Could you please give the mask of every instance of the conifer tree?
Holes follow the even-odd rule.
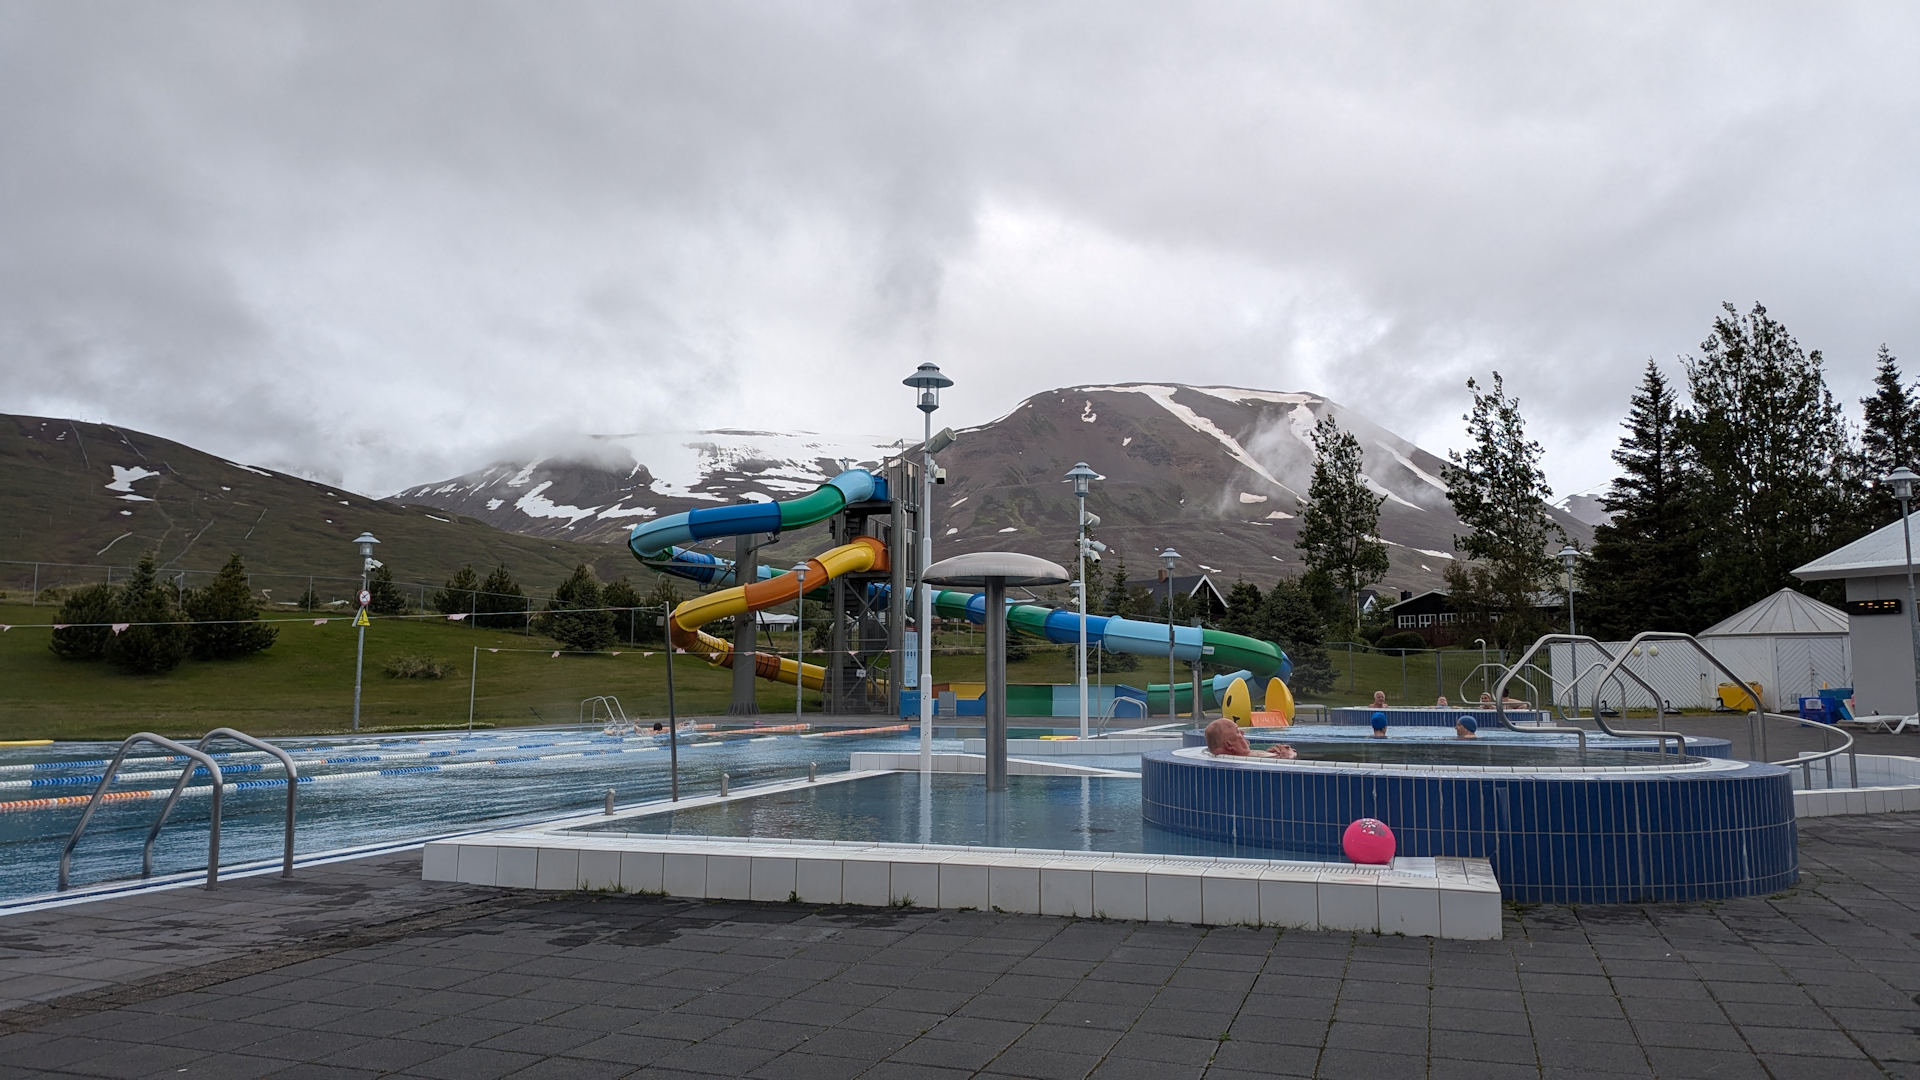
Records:
[[[132,577],[121,590],[120,605],[121,621],[131,624],[127,629],[109,639],[105,651],[106,658],[123,671],[136,674],[157,674],[172,670],[186,657],[188,646],[174,587],[157,579],[154,557],[150,551],[138,563]]]
[[[659,616],[670,613],[680,602],[678,589],[673,578],[664,574],[657,576],[652,587],[643,598],[640,638],[643,642],[665,645],[666,641],[665,631],[657,621]]]
[[[1698,504],[1692,496],[1686,451],[1679,434],[1684,411],[1657,365],[1649,359],[1641,385],[1631,399],[1623,437],[1611,456],[1621,470],[1601,502],[1613,520],[1596,528],[1593,548],[1580,576],[1581,629],[1594,636],[1614,640],[1645,630],[1691,632],[1704,626],[1694,608],[1691,584],[1699,573]]]
[[[1697,468],[1703,506],[1701,600],[1696,616],[1703,625],[1721,619],[1783,587],[1800,586],[1790,571],[1858,536],[1864,529],[1853,509],[1844,464],[1851,452],[1843,417],[1825,383],[1820,351],[1806,352],[1761,304],[1744,317],[1725,303],[1698,358],[1687,360],[1686,370],[1692,409],[1680,428]]]
[[[501,564],[483,582],[476,598],[477,612],[474,621],[479,626],[497,629],[516,629],[524,625],[524,613],[529,609],[523,590],[507,569]]]
[[[209,584],[186,594],[183,603],[187,617],[196,623],[190,629],[190,648],[195,659],[232,659],[257,653],[271,646],[277,637],[277,628],[258,622],[259,607],[252,595],[241,556],[235,552]]]
[[[601,585],[584,564],[580,564],[554,591],[537,623],[539,629],[569,649],[591,652],[612,645],[618,640],[613,613],[603,608]]]
[[[1876,357],[1875,394],[1861,400],[1864,419],[1860,467],[1865,479],[1874,483],[1865,505],[1869,526],[1876,527],[1898,519],[1898,505],[1889,486],[1877,482],[1901,465],[1920,472],[1920,407],[1914,385],[1904,381],[1897,359],[1883,343]]]
[[[121,622],[120,589],[108,584],[98,583],[79,588],[64,598],[53,621],[58,627],[51,632],[49,649],[62,658],[70,660],[97,660],[105,657],[108,643],[112,639],[111,624]]]
[[[638,640],[640,597],[626,577],[622,576],[602,589],[602,602],[607,608],[616,609],[612,612],[620,638],[629,644]]]
[[[1335,673],[1325,645],[1326,628],[1312,594],[1299,579],[1282,578],[1268,591],[1262,604],[1259,637],[1276,642],[1286,653],[1293,666],[1287,681],[1290,689],[1303,693],[1321,693],[1333,686]]]
[[[1243,580],[1237,580],[1227,594],[1227,609],[1220,622],[1221,629],[1246,636],[1258,636],[1261,626],[1264,597],[1258,586]]]
[[[1332,413],[1318,420],[1311,436],[1316,458],[1295,544],[1304,557],[1307,569],[1338,589],[1342,602],[1337,626],[1345,633],[1357,632],[1361,589],[1383,577],[1388,568],[1387,546],[1377,538],[1380,509],[1386,499],[1365,485],[1362,474],[1363,452],[1354,434],[1340,429]]]
[[[395,584],[390,569],[384,564],[375,568],[369,576],[367,589],[371,595],[369,610],[376,615],[403,615],[407,610],[404,598]]]
[[[1536,594],[1552,582],[1558,565],[1549,552],[1552,542],[1565,539],[1546,513],[1551,491],[1538,464],[1543,450],[1538,442],[1527,438],[1517,398],[1505,396],[1502,376],[1494,371],[1491,389],[1484,393],[1472,378],[1466,383],[1474,398],[1467,416],[1470,445],[1466,451],[1451,451],[1442,473],[1452,505],[1468,532],[1455,538],[1455,545],[1466,557],[1447,566],[1446,580],[1456,608],[1461,611],[1467,633],[1506,645],[1531,641],[1550,625],[1536,606]]]
[[[445,615],[468,614],[476,613],[478,609],[476,601],[480,583],[478,576],[471,564],[466,564],[447,581],[444,588],[435,594],[434,603],[436,610]]]

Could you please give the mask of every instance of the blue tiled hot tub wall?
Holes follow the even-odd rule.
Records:
[[[1526,902],[1591,903],[1711,899],[1770,894],[1797,881],[1796,834],[1789,773],[1781,767],[1750,763],[1723,773],[1630,775],[1410,774],[1342,768],[1280,767],[1260,763],[1183,758],[1158,750],[1142,757],[1142,813],[1149,823],[1194,836],[1308,851],[1339,860],[1341,834],[1352,820],[1374,816],[1393,828],[1399,855],[1489,858],[1507,899]]]
[[[1461,716],[1473,716],[1480,727],[1498,726],[1497,713],[1491,709],[1391,707],[1385,710],[1389,727],[1400,725],[1411,726],[1453,727]],[[1337,725],[1369,726],[1374,708],[1349,706],[1329,709],[1329,723]],[[1532,723],[1546,721],[1546,715],[1539,711],[1510,709],[1505,713],[1510,723]]]

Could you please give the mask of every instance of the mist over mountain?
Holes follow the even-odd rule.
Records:
[[[1157,551],[1173,546],[1185,557],[1184,571],[1207,569],[1226,585],[1239,576],[1263,585],[1302,567],[1294,543],[1314,458],[1310,437],[1315,422],[1329,413],[1363,445],[1366,482],[1384,497],[1379,531],[1393,566],[1381,586],[1419,590],[1439,585],[1460,528],[1440,479],[1442,460],[1347,407],[1311,393],[1157,383],[1072,386],[1032,395],[993,422],[957,431],[956,443],[939,456],[949,481],[935,490],[935,558],[1002,547],[1069,561],[1077,509],[1064,473],[1082,459],[1103,476],[1089,496],[1089,509],[1103,520],[1096,533],[1136,578],[1152,576]],[[912,446],[883,436],[727,429],[595,436],[398,492],[392,501],[453,511],[513,532],[618,546],[636,522],[700,506],[793,498],[848,466],[876,467]],[[1563,509],[1551,508],[1555,521],[1583,543],[1591,527]],[[823,528],[781,545],[813,550],[827,543]]]

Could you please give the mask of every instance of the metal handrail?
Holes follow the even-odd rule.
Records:
[[[1528,662],[1544,643],[1559,635],[1549,635],[1539,639],[1510,667],[1504,672],[1492,692],[1495,719],[1506,729],[1517,732],[1521,731],[1506,716],[1505,700],[1507,686],[1517,677],[1538,695],[1538,689],[1525,679],[1517,674]],[[1581,727],[1555,724],[1528,728],[1533,732],[1575,733],[1578,743],[1578,748],[1583,757],[1587,747],[1587,730]]]
[[[1097,729],[1100,737],[1105,737],[1107,728],[1113,720],[1117,719],[1116,710],[1118,705],[1123,702],[1131,704],[1141,709],[1141,719],[1150,718],[1144,701],[1134,698],[1116,696],[1109,699],[1108,703],[1103,708],[1101,721]]]
[[[222,727],[209,732],[195,745],[203,751],[216,739],[227,738],[264,752],[278,759],[286,772],[287,786],[287,804],[284,830],[283,877],[291,877],[293,871],[297,793],[299,778],[297,766],[292,757],[279,747],[234,729]],[[191,775],[189,770],[179,778],[148,833],[142,849],[142,878],[151,877],[153,851],[158,835],[171,814]]]
[[[617,697],[610,695],[599,695],[582,699],[577,714],[578,722],[589,724],[597,720],[599,706],[605,704],[608,714],[608,722],[618,721],[625,722],[626,717]]]
[[[126,739],[102,775],[101,779],[66,844],[59,859],[57,891],[65,891],[68,887],[71,856],[89,822],[130,749],[140,743],[149,743],[189,759],[183,778],[192,774],[196,763],[207,771],[212,783],[212,804],[207,875],[207,885],[214,885],[218,880],[221,799],[223,784],[220,768],[211,756],[200,750],[150,732],[139,732]]]
[[[1676,632],[1647,631],[1636,635],[1624,644],[1620,657],[1614,658],[1608,669],[1608,674],[1622,665],[1626,657],[1645,641],[1685,641],[1691,645],[1734,684],[1745,689],[1747,684],[1692,635]],[[1767,763],[1784,767],[1801,766],[1804,776],[1811,777],[1810,767],[1814,762],[1830,759],[1845,751],[1848,755],[1853,786],[1858,787],[1857,759],[1853,750],[1855,740],[1850,733],[1840,729],[1838,733],[1847,740],[1841,745],[1815,754]],[[1750,753],[1755,751],[1755,734],[1758,738],[1758,756],[1764,758],[1766,753],[1765,728],[1757,722],[1761,719],[1776,719],[1803,726],[1808,723],[1801,718],[1767,712],[1761,708],[1757,693],[1746,689],[1746,694],[1755,707],[1750,712]],[[1823,725],[1823,742],[1827,741],[1829,733],[1835,730],[1834,725]]]
[[[1631,651],[1625,651],[1618,660],[1596,639],[1583,635],[1561,635],[1569,640],[1591,645],[1610,662],[1595,686],[1592,717],[1604,732],[1612,737],[1653,738],[1658,742],[1660,751],[1664,752],[1665,741],[1670,738],[1676,742],[1676,754],[1684,755],[1687,749],[1684,734],[1662,730],[1652,731],[1616,728],[1609,724],[1599,709],[1599,694],[1610,681],[1618,682],[1622,675],[1638,684],[1649,694],[1655,709],[1659,708],[1660,697],[1658,691],[1642,675],[1621,665]],[[1572,696],[1577,713],[1579,683],[1588,672],[1583,671],[1573,681]],[[1626,690],[1623,681],[1620,685],[1624,707]],[[1588,670],[1601,666],[1597,661]]]

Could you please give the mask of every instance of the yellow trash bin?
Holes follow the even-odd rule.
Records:
[[[1757,682],[1748,682],[1745,688],[1733,683],[1720,683],[1717,687],[1717,695],[1722,708],[1738,711],[1749,711],[1760,707],[1759,703],[1762,686]]]

